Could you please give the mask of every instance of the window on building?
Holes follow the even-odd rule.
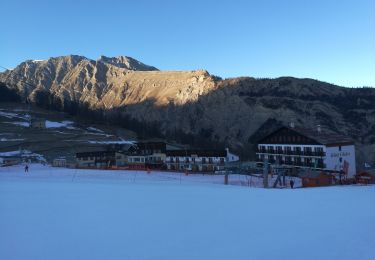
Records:
[[[281,164],[283,163],[282,156],[278,155],[277,158],[276,158],[278,163]]]
[[[319,168],[323,168],[324,167],[323,163],[323,159],[319,159],[321,158],[317,159],[317,167]]]

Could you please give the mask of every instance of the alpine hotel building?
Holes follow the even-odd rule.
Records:
[[[300,167],[311,168],[334,172],[342,172],[349,178],[353,177],[356,173],[355,150],[354,142],[349,138],[341,135],[323,132],[320,126],[315,129],[296,128],[292,123],[290,127],[282,127],[262,139],[258,142],[257,153],[257,160],[262,162],[266,160],[270,163],[296,167]]]

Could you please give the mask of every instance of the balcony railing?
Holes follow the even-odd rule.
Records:
[[[179,164],[183,165],[183,164],[200,165],[207,165],[224,166],[225,164],[226,163],[222,161],[218,162],[214,162],[204,161],[206,162],[198,161],[191,161],[187,162],[183,161],[176,161],[166,160],[166,163],[169,164]]]
[[[326,155],[326,153],[322,151],[309,151],[283,150],[265,149],[257,149],[256,152],[257,153],[273,154],[290,155],[305,156],[309,156],[322,157]]]
[[[324,163],[304,162],[300,161],[282,160],[278,160],[273,158],[271,158],[267,161],[272,164],[273,164],[277,163],[281,165],[287,165],[301,167],[319,168],[323,169],[327,167],[326,166]],[[257,156],[257,162],[262,162],[265,160]]]

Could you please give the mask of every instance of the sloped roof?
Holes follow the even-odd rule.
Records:
[[[319,143],[324,144],[322,145],[343,144],[353,144],[354,142],[352,139],[346,136],[340,134],[334,133],[330,133],[326,131],[323,128],[320,132],[316,129],[312,129],[296,127],[297,128],[289,128],[305,136],[317,141]]]
[[[83,157],[88,157],[105,156],[114,156],[116,152],[114,151],[93,151],[91,152],[84,152],[76,153],[76,157],[80,158]]]
[[[326,131],[328,130],[323,129],[319,132],[317,129],[313,129],[298,127],[293,127],[293,128],[285,126],[282,126],[275,131],[262,138],[259,142],[260,143],[269,137],[284,129],[289,129],[287,130],[292,131],[304,136],[317,143],[320,144],[328,146],[333,145],[345,145],[350,144],[348,145],[354,144],[354,141],[350,138],[346,136],[339,134],[331,132]]]
[[[169,150],[171,151],[167,151],[166,154],[168,156],[175,156],[182,157],[196,155],[199,157],[226,157],[227,155],[227,151],[225,150]]]

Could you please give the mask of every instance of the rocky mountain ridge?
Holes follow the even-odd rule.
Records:
[[[24,99],[35,101],[35,97],[39,92],[46,91],[54,95],[63,101],[89,104],[89,108],[111,108],[141,102],[151,97],[156,99],[158,104],[167,104],[171,102],[182,104],[188,101],[196,100],[198,96],[214,88],[213,81],[207,71],[168,71],[160,72],[154,67],[146,65],[134,59],[122,56],[115,58],[110,58],[102,56],[96,61],[88,59],[82,56],[71,55],[62,57],[53,58],[43,61],[27,61],[21,64],[14,69],[0,74],[0,80],[16,89]]]
[[[203,70],[193,71],[161,71],[130,58],[122,57],[114,58],[102,57],[96,61],[80,56],[55,57],[45,61],[29,61],[22,63],[15,69],[0,74],[0,81],[18,93],[22,100],[28,100],[42,106],[80,114],[84,111],[103,120],[122,125],[140,133],[145,132],[198,146],[222,147],[229,146],[246,157],[252,157],[257,138],[281,124],[287,124],[292,121],[299,125],[312,128],[319,124],[325,131],[341,133],[352,137],[357,144],[359,161],[375,161],[375,88],[345,88],[316,80],[287,77],[272,79],[256,79],[249,77],[236,78],[223,80]]]

